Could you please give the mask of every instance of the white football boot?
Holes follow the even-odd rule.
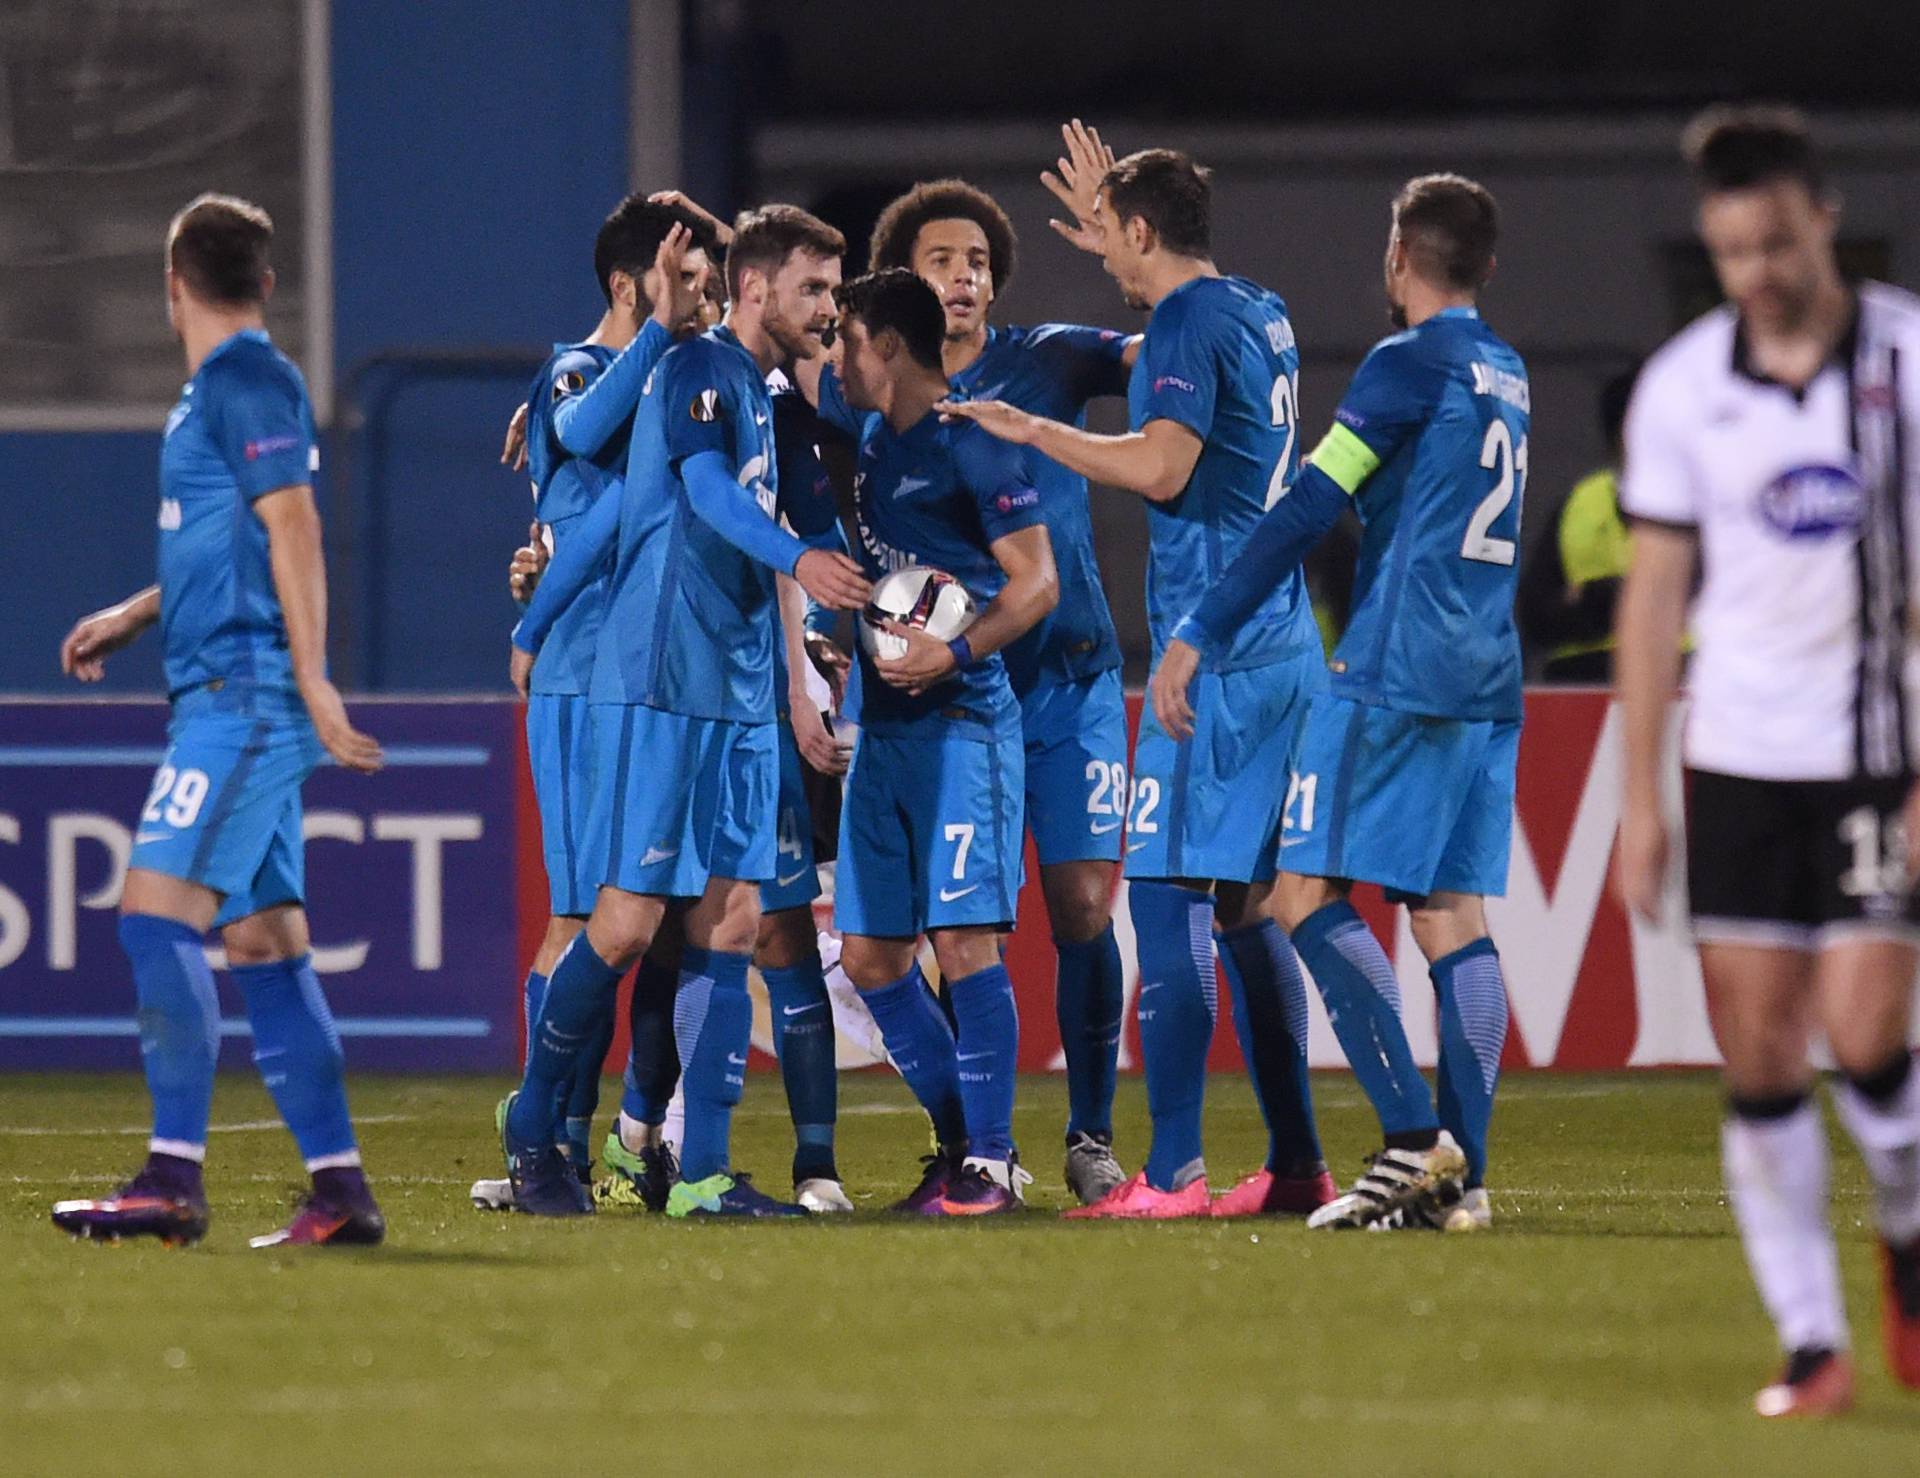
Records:
[[[1460,1204],[1467,1159],[1452,1136],[1442,1129],[1435,1145],[1427,1150],[1384,1149],[1373,1156],[1367,1169],[1347,1193],[1319,1208],[1308,1219],[1308,1228],[1356,1229],[1383,1223],[1383,1230],[1400,1223],[1416,1227],[1424,1223],[1414,1214],[1430,1206],[1433,1219],[1423,1224],[1438,1225],[1440,1218]]]

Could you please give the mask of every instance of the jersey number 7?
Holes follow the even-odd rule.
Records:
[[[1469,522],[1460,551],[1463,558],[1503,566],[1514,565],[1517,547],[1514,540],[1489,536],[1488,529],[1517,497],[1523,499],[1528,468],[1528,441],[1523,435],[1516,449],[1506,421],[1495,418],[1486,429],[1478,465],[1497,474],[1494,487],[1479,504]]]

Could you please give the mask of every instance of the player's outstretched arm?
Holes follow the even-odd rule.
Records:
[[[160,618],[160,588],[156,583],[118,603],[83,617],[69,632],[61,644],[60,659],[63,672],[85,683],[98,682],[104,675],[104,658],[129,644]]]
[[[282,611],[294,679],[322,745],[340,765],[368,774],[380,768],[382,756],[378,741],[356,729],[347,715],[343,700],[326,673],[327,596],[320,520],[310,487],[304,484],[277,489],[255,499],[252,507],[267,529],[272,578]]]
[[[682,480],[694,513],[743,554],[795,579],[810,595],[832,609],[857,610],[871,598],[871,586],[857,564],[843,554],[810,548],[766,515],[752,490],[740,484],[725,454],[709,450],[690,456],[681,465]]]
[[[1200,437],[1179,422],[1162,419],[1150,420],[1140,431],[1114,435],[1094,433],[1026,412],[1000,401],[942,401],[937,408],[945,418],[971,420],[999,439],[1018,445],[1031,445],[1056,462],[1094,481],[1137,493],[1153,502],[1170,502],[1184,491],[1204,446]]]
[[[501,465],[507,466],[514,471],[524,471],[528,464],[526,428],[529,415],[529,405],[523,401],[515,410],[509,421],[499,460]]]
[[[1616,865],[1616,886],[1623,904],[1649,921],[1658,921],[1668,863],[1669,842],[1661,795],[1661,764],[1669,708],[1679,681],[1683,632],[1697,549],[1697,536],[1692,530],[1643,522],[1635,526],[1630,567],[1622,588],[1616,617],[1615,686],[1622,712],[1624,743],[1624,798]]]
[[[986,658],[1026,633],[1057,606],[1059,595],[1059,581],[1050,539],[1044,524],[1036,524],[995,538],[988,548],[1007,576],[1007,582],[962,636],[948,643],[896,622],[886,622],[886,630],[906,640],[907,650],[901,658],[876,662],[876,671],[888,682],[917,695],[953,675],[961,667]]]

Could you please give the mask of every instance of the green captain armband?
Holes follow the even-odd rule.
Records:
[[[1380,459],[1359,436],[1342,424],[1335,423],[1310,454],[1308,461],[1326,475],[1349,496],[1353,496],[1361,485],[1380,465]]]

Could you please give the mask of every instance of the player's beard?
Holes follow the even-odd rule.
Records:
[[[1407,311],[1404,304],[1388,300],[1387,315],[1391,327],[1396,331],[1404,331],[1409,327]]]
[[[831,325],[827,323],[816,326],[803,326],[789,318],[783,312],[769,311],[763,319],[763,326],[768,336],[780,350],[789,364],[818,357],[824,352],[822,335]]]

